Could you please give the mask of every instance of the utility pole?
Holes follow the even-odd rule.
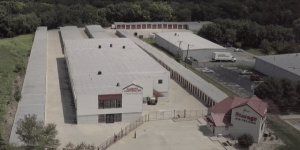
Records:
[[[188,56],[189,47],[191,46],[195,46],[193,45],[188,44],[187,54],[185,60],[185,69],[186,67],[186,63]]]
[[[264,82],[265,81],[254,81],[253,85],[251,85],[251,89],[253,90],[253,96],[254,94],[255,88],[259,86],[260,84]]]

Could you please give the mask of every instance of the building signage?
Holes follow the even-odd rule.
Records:
[[[236,119],[237,120],[238,120],[250,123],[255,124],[256,124],[257,118],[255,117],[248,116],[240,113],[238,112],[237,111],[235,115]]]
[[[141,87],[134,84],[132,84],[128,86],[123,89],[124,94],[128,95],[133,94],[142,94],[142,88]]]

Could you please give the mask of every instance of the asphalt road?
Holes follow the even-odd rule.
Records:
[[[207,75],[211,78],[217,81],[223,85],[234,91],[234,92],[238,94],[242,97],[247,97],[252,96],[253,91],[251,89],[252,81],[249,80],[250,75],[239,75],[238,73],[239,69],[235,68],[229,68],[231,69],[220,67],[214,67],[212,68],[207,68],[214,70],[215,73],[204,73]],[[197,69],[200,70],[202,69]]]

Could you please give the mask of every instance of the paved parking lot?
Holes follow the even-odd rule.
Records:
[[[134,137],[134,132],[132,132],[110,147],[109,146],[109,150],[141,150],[139,149],[148,150],[197,150],[201,149],[202,150],[224,150],[226,149],[222,146],[217,141],[213,142],[199,130],[200,123],[196,120],[179,122],[175,122],[172,120],[164,120],[162,121],[152,121],[146,122],[135,130],[137,135],[136,140]]]
[[[212,68],[208,68],[214,71],[214,73],[204,73],[207,75],[211,78],[217,81],[223,85],[227,87],[242,97],[247,97],[252,96],[253,92],[251,89],[252,81],[249,80],[250,75],[239,75],[238,71],[240,70],[235,67],[231,68],[218,67],[214,67]],[[201,69],[197,69],[200,71],[201,71]]]

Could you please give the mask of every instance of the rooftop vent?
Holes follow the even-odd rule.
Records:
[[[110,44],[110,48],[111,47],[114,45]]]
[[[98,48],[101,49],[101,45],[100,44]]]
[[[100,71],[99,70],[97,75],[101,75],[103,73]]]
[[[119,87],[119,81],[116,86]]]
[[[177,34],[178,33],[175,33],[175,37]]]
[[[123,46],[123,49],[125,49],[125,46]]]

